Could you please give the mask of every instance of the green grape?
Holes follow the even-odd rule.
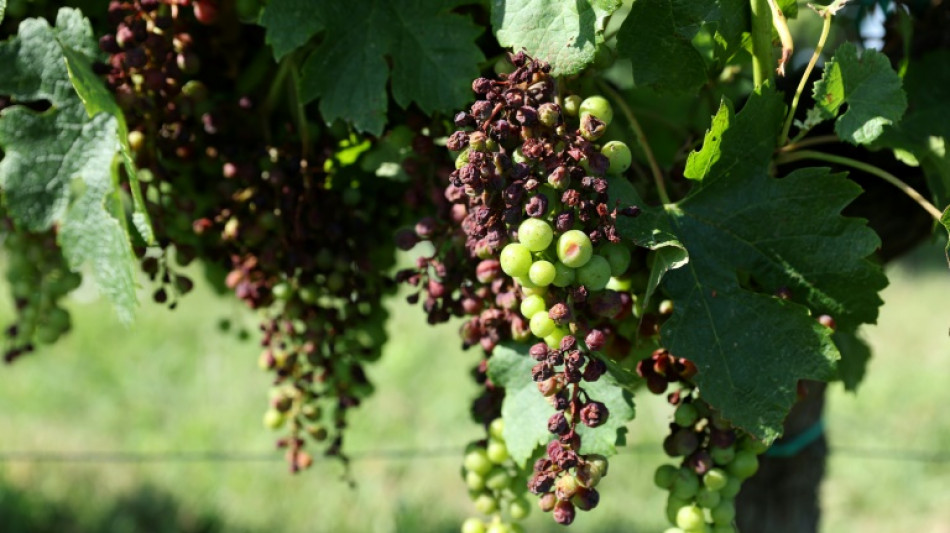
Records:
[[[495,419],[490,423],[489,428],[489,434],[491,438],[503,441],[504,422],[503,418],[500,417]]]
[[[682,498],[676,496],[671,493],[668,497],[667,502],[666,511],[667,517],[670,522],[675,524],[677,515],[680,509],[690,505],[690,499]]]
[[[757,455],[763,454],[764,452],[768,450],[769,446],[763,442],[746,435],[740,442],[739,447],[744,450],[748,450]]]
[[[630,249],[624,243],[608,243],[599,248],[598,254],[606,258],[609,263],[612,277],[617,277],[621,276],[626,272],[630,265],[632,257]]]
[[[279,429],[286,422],[286,415],[274,408],[270,408],[265,412],[263,420],[265,427],[272,429]]]
[[[676,409],[674,413],[674,422],[681,427],[689,427],[696,423],[698,416],[696,408],[691,403],[681,403]]]
[[[736,511],[734,503],[730,500],[724,500],[711,510],[711,515],[712,519],[715,524],[729,524],[736,518]]]
[[[605,288],[611,290],[618,292],[630,292],[632,285],[630,277],[611,277],[608,282]]]
[[[737,533],[737,529],[733,525],[729,524],[717,524],[712,528],[711,533]]]
[[[510,457],[506,445],[503,441],[491,439],[488,444],[486,453],[489,460],[495,464],[502,464]]]
[[[729,464],[734,460],[736,451],[733,445],[725,448],[721,448],[713,446],[710,452],[711,457],[716,464],[723,465]]]
[[[478,492],[484,490],[486,486],[486,479],[481,475],[473,471],[467,471],[465,475],[465,481],[467,486],[469,490]]]
[[[532,263],[531,251],[524,244],[518,243],[510,243],[502,249],[499,257],[500,265],[503,271],[510,276],[515,277],[524,277],[528,272]]]
[[[485,476],[492,469],[493,464],[488,457],[486,450],[482,448],[476,448],[465,455],[463,461],[463,465],[466,470],[478,473],[480,475]]]
[[[664,530],[663,533],[686,533],[685,531],[677,527],[671,527]]]
[[[555,349],[559,348],[561,341],[568,333],[567,331],[561,328],[555,328],[553,332],[542,338],[550,349]]]
[[[725,467],[728,473],[741,480],[753,476],[758,469],[758,459],[755,453],[749,450],[739,450],[735,455],[734,460]]]
[[[482,493],[475,498],[473,503],[477,511],[486,515],[490,515],[498,510],[498,501],[488,493]]]
[[[608,174],[621,174],[630,168],[632,161],[632,154],[630,149],[626,144],[621,141],[614,140],[608,142],[602,147],[601,151],[609,160]]]
[[[314,288],[309,286],[305,286],[298,289],[298,294],[300,298],[304,303],[311,304],[315,303],[317,299],[318,295],[317,290]]]
[[[553,230],[549,223],[543,220],[536,218],[528,218],[521,223],[518,229],[518,241],[526,247],[529,251],[537,252],[545,250],[551,243],[553,239]]]
[[[720,492],[711,490],[706,487],[701,487],[696,496],[696,503],[704,508],[711,509],[717,506],[721,500]]]
[[[512,533],[508,525],[508,524],[498,521],[490,523],[486,532],[487,533]]]
[[[608,100],[601,96],[592,96],[583,100],[579,107],[579,113],[582,118],[585,114],[590,114],[598,118],[608,125],[612,122],[613,116],[613,110]]]
[[[501,467],[494,467],[485,478],[485,487],[494,491],[501,491],[508,487],[510,483],[510,478],[506,470]]]
[[[577,269],[576,283],[585,286],[588,290],[593,292],[605,289],[610,277],[611,270],[609,262],[603,257],[599,255],[594,255],[583,265]]]
[[[555,272],[555,277],[552,283],[555,287],[563,288],[572,285],[575,281],[576,275],[574,269],[565,265],[560,261],[554,262]]]
[[[675,479],[671,488],[671,493],[677,497],[686,499],[694,497],[698,491],[700,483],[698,477],[694,472],[687,468],[683,467],[678,469]]]
[[[479,518],[472,517],[465,520],[462,525],[461,529],[461,533],[486,533],[486,529],[484,524]]]
[[[562,109],[566,115],[571,116],[576,116],[579,114],[582,101],[582,98],[578,95],[569,95],[563,99]]]
[[[688,505],[678,509],[676,516],[676,525],[686,531],[700,529],[705,523],[705,517],[701,508],[695,505]]]
[[[537,313],[531,317],[529,324],[530,330],[536,337],[543,338],[553,333],[556,328],[555,322],[549,317],[547,313]]]
[[[455,161],[455,166],[456,170],[460,169],[469,163],[469,155],[471,148],[467,146],[461,151],[460,151]]]
[[[551,284],[556,277],[557,273],[555,266],[551,262],[544,260],[534,261],[529,270],[528,276],[531,282],[541,287],[545,287]]]
[[[544,298],[538,295],[530,295],[523,299],[520,305],[520,311],[525,318],[530,320],[535,314],[548,311],[545,303]]]
[[[654,475],[654,482],[656,486],[662,489],[670,489],[673,484],[678,472],[678,468],[676,466],[669,464],[664,464],[657,468]]]
[[[292,290],[289,284],[285,282],[282,282],[277,284],[272,288],[272,292],[275,298],[282,300],[288,300],[292,295]]]
[[[583,231],[577,230],[569,230],[560,236],[557,243],[557,251],[558,257],[563,264],[572,268],[578,268],[584,265],[590,260],[593,255],[593,247],[589,238]]]
[[[532,507],[529,501],[525,498],[519,496],[512,500],[509,506],[509,514],[513,520],[522,520],[528,516]]]
[[[723,489],[727,485],[729,478],[725,471],[719,468],[713,468],[706,473],[703,477],[703,483],[705,487],[712,491],[718,491]]]
[[[740,491],[741,487],[741,480],[734,477],[729,477],[726,484],[720,491],[722,498],[727,499],[731,499],[736,497]]]

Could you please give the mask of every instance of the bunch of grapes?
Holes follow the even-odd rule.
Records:
[[[393,262],[394,244],[385,229],[401,223],[400,201],[406,186],[391,180],[377,179],[337,154],[362,143],[362,139],[321,126],[319,117],[301,119],[294,106],[282,107],[282,90],[293,91],[287,76],[251,68],[267,50],[261,27],[240,24],[232,4],[174,0],[137,0],[110,4],[109,13],[116,30],[100,39],[100,47],[110,55],[108,64],[98,66],[126,113],[137,164],[143,170],[143,190],[160,244],[183,264],[201,256],[212,278],[262,315],[260,366],[273,374],[273,389],[263,424],[289,432],[276,443],[286,450],[292,472],[308,467],[313,459],[304,449],[305,438],[325,443],[327,453],[340,456],[347,412],[373,391],[363,366],[379,358],[385,339],[383,298],[395,285],[385,274]],[[174,272],[168,253],[145,255],[143,268],[160,286],[153,295],[157,301],[174,301],[192,287],[189,279]],[[420,173],[429,171],[424,162],[418,164]]]
[[[681,465],[664,464],[655,471],[655,485],[670,492],[666,510],[668,519],[675,526],[666,533],[724,533],[735,532],[735,499],[740,489],[742,481],[754,475],[758,468],[758,455],[765,451],[766,446],[719,416],[701,396],[691,380],[697,370],[690,361],[672,356],[666,349],[658,349],[649,357],[639,362],[637,368],[639,374],[646,380],[648,388],[656,394],[663,394],[671,383],[680,385],[678,389],[668,395],[668,400],[675,408],[669,434],[663,442],[664,451],[672,458],[682,457]]]
[[[10,285],[16,312],[16,322],[5,329],[4,361],[9,364],[26,353],[32,352],[37,344],[53,344],[71,328],[70,314],[61,305],[62,298],[81,284],[81,276],[70,270],[56,240],[55,230],[38,233],[17,231],[9,219],[2,221],[4,233],[3,244],[7,259],[7,278]]]
[[[481,514],[494,516],[490,523],[476,517],[470,518],[463,523],[462,533],[517,533],[523,531],[522,527],[515,522],[525,519],[530,512],[531,505],[526,498],[522,475],[514,461],[510,459],[503,436],[503,419],[497,418],[490,422],[488,429],[488,439],[471,443],[467,449],[463,462],[462,473],[475,507]],[[509,518],[512,522],[503,522],[503,511]]]
[[[549,74],[550,66],[520,53],[510,56],[514,70],[497,80],[479,78],[472,83],[478,99],[469,110],[458,113],[453,120],[459,129],[447,139],[447,147],[458,155],[443,196],[452,204],[447,222],[424,220],[416,225],[414,239],[432,240],[436,253],[420,259],[417,268],[401,272],[401,279],[421,288],[413,300],[425,295],[424,306],[431,322],[440,322],[453,315],[470,315],[461,332],[464,347],[480,345],[489,355],[498,343],[509,339],[524,342],[533,336],[541,340],[530,349],[537,362],[531,373],[540,390],[558,411],[548,424],[553,437],[545,456],[536,463],[527,488],[541,497],[542,509],[553,510],[556,521],[565,524],[572,522],[575,508],[587,510],[596,506],[599,496],[594,486],[607,471],[604,457],[582,454],[578,424],[597,427],[610,416],[605,405],[589,395],[582,384],[598,380],[607,370],[601,350],[625,356],[635,332],[621,331],[614,326],[632,313],[633,301],[629,291],[633,249],[617,235],[616,217],[638,215],[637,206],[611,205],[608,196],[609,179],[618,179],[631,166],[631,149],[618,140],[599,144],[614,114],[607,99],[564,94]]]

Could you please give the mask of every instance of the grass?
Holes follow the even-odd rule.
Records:
[[[367,456],[352,463],[355,489],[341,482],[341,465],[319,460],[309,472],[291,477],[260,420],[266,404],[268,378],[256,367],[257,347],[218,330],[218,319],[227,316],[253,328],[254,316],[200,284],[175,312],[146,304],[133,330],[118,326],[107,306],[83,289],[72,303],[74,331],[57,345],[0,370],[0,451],[191,451],[258,452],[275,460],[251,462],[85,463],[0,462],[0,531],[166,531],[451,532],[473,511],[458,475],[461,451],[415,459]],[[931,248],[892,268],[879,325],[865,332],[876,352],[857,397],[832,386],[826,422],[832,446],[950,451],[950,421],[943,414],[950,392],[943,382],[950,376],[947,299],[950,281],[938,250]],[[354,414],[347,449],[356,455],[381,450],[458,448],[481,433],[468,419],[468,403],[475,390],[467,375],[478,354],[460,351],[454,327],[425,328],[422,312],[395,299],[388,304],[393,315],[388,326],[391,337],[383,357],[369,372],[378,392]],[[950,464],[859,458],[842,453],[832,455],[823,494],[823,532],[950,532]],[[604,480],[601,508],[577,519],[574,531],[663,531],[663,495],[652,487],[652,470],[663,461],[658,442],[669,414],[663,403],[649,398],[638,403],[638,419],[631,425],[629,450],[612,460],[610,476]],[[535,512],[526,524],[528,531],[562,531],[547,517]],[[3,306],[0,322],[9,320],[8,304]]]

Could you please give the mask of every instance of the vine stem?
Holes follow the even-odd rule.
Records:
[[[603,91],[608,94],[617,105],[630,124],[639,142],[643,149],[651,170],[652,175],[657,188],[657,191],[662,203],[667,204],[671,203],[665,184],[663,176],[647,138],[639,122],[636,118],[631,108],[617,91],[606,82],[602,80],[598,80],[598,84]]]
[[[783,145],[787,142],[790,129],[802,94],[808,81],[809,77],[817,62],[820,56],[830,31],[832,16],[832,12],[830,9],[820,13],[824,20],[821,34],[813,54],[801,78],[787,115],[779,141],[779,145]]]
[[[872,165],[850,158],[817,151],[803,150],[799,151],[781,154],[775,160],[777,164],[782,164],[807,159],[824,161],[850,167],[863,171],[881,178],[899,189],[916,202],[939,223],[943,213],[918,192],[903,181],[892,174]]]
[[[751,23],[753,72],[754,86],[759,89],[766,81],[772,80],[772,29],[773,25],[772,13],[767,0],[750,0],[752,19]]]
[[[792,142],[783,146],[778,150],[781,152],[792,152],[810,146],[833,143],[839,142],[842,140],[836,135],[823,135],[806,138],[795,142]]]

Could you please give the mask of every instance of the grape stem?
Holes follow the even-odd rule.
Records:
[[[939,223],[943,213],[918,192],[903,181],[892,174],[878,167],[850,158],[817,151],[803,150],[800,151],[780,154],[775,160],[777,164],[782,164],[809,159],[829,162],[853,168],[881,178],[898,188],[917,203]]]
[[[819,39],[812,56],[801,78],[787,115],[779,141],[780,146],[785,144],[788,140],[788,136],[799,102],[801,96],[806,86],[810,75],[820,56],[830,31],[833,11],[830,9],[819,12],[819,15],[823,17],[823,26]]]
[[[810,146],[840,142],[842,140],[836,135],[822,135],[803,139],[799,141],[794,141],[781,147],[778,151],[782,152],[792,152]]]
[[[663,204],[670,204],[671,202],[667,192],[663,176],[647,138],[640,124],[636,118],[631,108],[623,98],[621,94],[603,80],[598,80],[598,84],[603,91],[609,95],[611,99],[615,102],[629,123],[643,150],[650,167],[653,178],[657,188],[657,192]]]
[[[773,25],[772,14],[768,4],[768,0],[750,0],[752,19],[751,23],[753,71],[754,87],[759,88],[773,78],[772,61],[772,29]]]

